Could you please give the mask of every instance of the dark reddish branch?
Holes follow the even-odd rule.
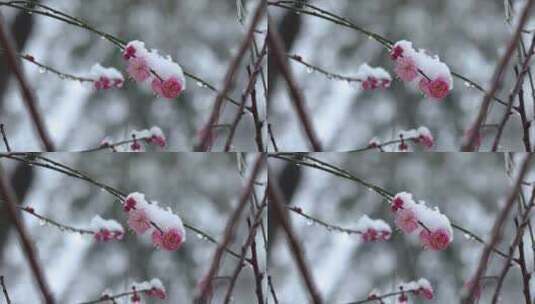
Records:
[[[524,251],[524,244],[522,239],[521,237],[519,244],[518,243],[519,256],[520,266],[522,275],[523,287],[523,292],[526,304],[531,304],[530,284],[531,274],[528,270],[526,265],[526,261]]]
[[[530,139],[530,129],[531,123],[527,118],[525,107],[524,91],[521,87],[518,93],[519,103],[519,112],[521,119],[521,126],[523,131],[523,135],[522,140],[524,144],[525,150],[526,152],[530,152],[532,151]],[[515,66],[515,73],[518,78],[518,70]]]
[[[279,152],[278,146],[277,146],[272,129],[272,127],[270,123],[267,124],[267,129],[269,136],[271,142],[273,146],[274,152]]]
[[[4,126],[4,124],[0,124],[0,130],[3,141],[6,148],[7,152],[11,152],[11,150],[7,137]]]
[[[534,35],[527,55],[524,59],[521,65],[520,74],[515,66],[515,71],[517,75],[513,90],[511,92],[508,99],[507,109],[502,118],[499,125],[498,130],[493,143],[492,148],[493,152],[497,151],[498,145],[502,135],[503,131],[508,119],[512,113],[511,110],[514,104],[515,98],[522,88],[526,74],[528,70],[530,61],[533,55],[533,52],[535,48],[535,33]],[[523,122],[524,138],[528,137],[527,151],[532,150],[529,146],[529,126],[530,125],[526,126],[525,117],[525,111],[523,102],[523,98],[521,97],[519,110],[521,117],[521,121]]]
[[[256,243],[255,239],[253,239],[250,246],[251,254],[251,258],[252,264],[255,280],[255,291],[257,298],[257,300],[258,304],[263,304],[264,302],[264,296],[263,292],[262,283],[264,276],[264,275],[260,270],[258,263],[257,251],[256,247]]]
[[[533,206],[533,202],[535,198],[535,188],[533,188],[531,195],[530,201],[524,212],[519,207],[520,216],[520,225],[515,217],[514,219],[516,230],[516,234],[512,243],[509,248],[508,257],[505,262],[499,275],[492,301],[493,304],[497,303],[499,298],[500,292],[507,274],[513,264],[512,263],[513,259],[516,249],[522,241],[524,234],[525,228],[528,226],[530,213]],[[518,264],[520,268],[525,267],[525,258],[523,261],[520,257],[518,260]],[[523,252],[520,252],[520,255],[523,259]]]
[[[258,113],[257,100],[256,93],[256,89],[253,88],[253,90],[251,90],[251,105],[253,120],[255,127],[255,140],[257,147],[257,151],[261,152],[264,151],[263,137],[262,134],[263,123],[260,118]]]
[[[279,303],[278,298],[276,294],[276,292],[274,288],[271,275],[268,275],[267,279],[270,292],[272,296],[272,298],[275,304],[277,304]]]
[[[522,30],[529,17],[529,12],[535,0],[528,0],[528,2],[524,8],[514,34],[508,45],[507,49],[500,61],[493,75],[491,88],[484,96],[480,110],[473,124],[471,125],[470,130],[472,130],[463,143],[461,149],[464,152],[470,152],[476,150],[475,143],[482,124],[486,117],[493,97],[497,91],[502,81],[503,75],[506,68],[516,47],[517,43],[521,37]]]
[[[268,185],[267,189],[268,193],[269,207],[273,208],[274,214],[281,225],[287,237],[290,250],[296,262],[302,277],[309,292],[312,303],[317,304],[323,303],[321,296],[313,279],[312,274],[307,264],[300,244],[289,222],[288,216],[285,210],[284,206],[286,206],[284,199],[279,189],[278,182],[269,171]]]
[[[18,233],[22,248],[26,256],[31,269],[41,291],[45,304],[51,304],[55,303],[51,292],[45,279],[45,277],[39,263],[30,239],[23,223],[17,215],[16,201],[17,199],[15,194],[0,164],[0,195],[1,195],[5,206],[6,212],[14,225]]]
[[[4,280],[4,276],[0,276],[0,284],[2,288],[5,299],[7,304],[11,304],[11,301],[5,284]]]
[[[483,275],[484,277],[492,250],[494,248],[501,237],[503,226],[517,197],[522,185],[523,180],[528,170],[531,158],[531,154],[527,154],[520,165],[516,179],[507,197],[506,203],[498,215],[493,226],[490,239],[485,246],[475,274],[471,281],[478,283]],[[467,295],[463,299],[462,304],[470,304],[474,303],[474,295],[478,284],[473,284],[469,289]]]
[[[47,130],[43,119],[37,105],[36,99],[25,77],[23,72],[18,63],[15,49],[10,36],[6,30],[4,19],[0,12],[0,43],[5,52],[5,61],[18,80],[23,100],[28,110],[33,122],[34,126],[37,131],[45,151],[51,152],[55,150]]]
[[[318,152],[322,151],[321,143],[318,139],[311,120],[306,109],[305,101],[302,93],[296,82],[296,81],[290,69],[284,49],[283,43],[278,32],[270,20],[268,27],[268,38],[270,50],[271,50],[272,58],[279,69],[287,84],[293,105],[297,113],[302,126],[309,141],[311,147],[313,151]]]
[[[225,249],[229,244],[233,237],[235,228],[237,225],[242,212],[250,197],[255,185],[257,176],[259,175],[261,170],[264,166],[266,161],[264,154],[258,154],[255,161],[251,172],[245,187],[242,192],[237,206],[228,220],[224,231],[223,238],[216,249],[215,253],[208,271],[200,283],[200,291],[198,296],[195,300],[195,303],[207,303],[211,292],[213,278],[217,275],[223,254]]]
[[[251,73],[245,90],[242,94],[240,103],[239,108],[231,125],[229,134],[224,147],[224,151],[227,152],[229,151],[233,140],[236,129],[244,113],[244,109],[249,95],[253,91],[256,84],[257,76],[261,70],[265,55],[267,54],[267,41],[265,41],[260,55],[254,64],[253,68],[253,72]]]
[[[195,147],[195,151],[205,152],[209,150],[212,133],[212,127],[218,123],[219,117],[225,97],[233,85],[233,81],[238,70],[238,68],[243,57],[247,51],[255,35],[256,27],[265,15],[267,5],[265,1],[260,1],[255,11],[252,21],[245,37],[240,46],[238,52],[231,62],[227,71],[222,89],[218,94],[215,100],[213,109],[208,121],[202,130],[205,130],[201,136],[199,144]]]
[[[257,229],[262,222],[262,217],[266,203],[264,198],[264,203],[260,207],[256,213],[253,218],[253,224],[248,218],[247,221],[249,228],[249,233],[246,240],[242,246],[241,251],[241,257],[231,277],[230,284],[224,299],[224,303],[226,304],[230,303],[232,297],[232,293],[240,273],[242,269],[245,265],[244,261],[248,250],[250,246],[256,237]],[[252,266],[258,268],[257,260],[252,261]],[[263,304],[263,298],[259,297],[260,301],[256,304]],[[258,279],[255,277],[255,282]],[[257,273],[255,271],[255,276]]]

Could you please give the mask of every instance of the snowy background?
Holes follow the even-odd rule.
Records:
[[[96,243],[91,237],[65,232],[48,225],[42,226],[38,220],[25,213],[21,215],[37,250],[46,276],[58,303],[76,303],[98,298],[103,291],[108,289],[114,294],[127,290],[133,281],[139,282],[157,277],[161,279],[170,297],[164,303],[191,303],[199,280],[207,272],[216,246],[187,229],[187,240],[181,249],[171,252],[154,249],[149,239],[137,237],[130,230],[122,241],[111,241],[107,243]],[[245,183],[244,178],[240,175],[235,154],[215,154],[171,153],[126,155],[112,154],[71,154],[47,154],[51,158],[81,171],[97,180],[127,193],[137,191],[144,192],[147,197],[173,209],[185,222],[203,230],[217,240],[221,240],[226,223],[237,203]],[[103,217],[116,219],[126,227],[126,217],[120,205],[111,195],[95,186],[43,168],[23,166],[27,172],[18,167],[18,162],[3,159],[2,164],[11,177],[23,202],[34,207],[36,212],[65,224],[86,229],[94,215],[99,214]],[[39,303],[40,295],[18,241],[17,235],[4,214],[0,214],[0,271],[5,277],[13,303]],[[250,267],[244,267],[234,290],[234,303],[251,303],[255,301],[253,273]],[[224,277],[230,275],[236,266],[236,258],[224,254],[219,274],[222,278],[215,281],[214,303],[221,303],[228,286],[228,280]],[[245,218],[250,213],[247,207],[239,222],[236,236],[230,247],[239,252],[241,245],[248,234]],[[265,267],[266,248],[262,236],[258,233],[257,244],[260,267]],[[258,185],[255,192],[261,200],[264,192],[262,185]],[[253,155],[246,155],[247,162],[253,162]],[[257,181],[265,182],[265,173]],[[250,168],[245,167],[245,176]],[[119,303],[130,303],[122,299]],[[151,299],[147,299],[147,303],[153,303]]]
[[[377,288],[383,293],[393,291],[399,283],[426,277],[435,290],[435,299],[429,303],[457,303],[463,285],[475,272],[483,247],[455,229],[453,242],[446,250],[435,252],[422,249],[418,240],[395,230],[390,241],[362,243],[358,236],[328,230],[290,211],[290,218],[300,241],[318,287],[326,303],[345,303],[366,298],[369,292]],[[322,153],[311,155],[321,160],[347,170],[354,175],[394,193],[405,191],[412,192],[416,199],[426,201],[429,206],[437,206],[452,222],[467,228],[484,239],[488,238],[497,213],[508,192],[510,181],[505,172],[503,154],[421,153],[404,154],[372,153],[360,154]],[[301,207],[304,212],[329,223],[347,228],[354,228],[359,218],[363,215],[382,219],[394,227],[392,213],[381,197],[358,184],[316,169],[291,165],[285,161],[271,158],[269,162],[274,174],[278,177],[291,205]],[[274,228],[270,226],[271,245],[268,265],[272,275],[276,290],[285,303],[306,303],[308,294],[286,243],[282,230],[273,233]],[[519,268],[513,267],[508,274],[501,295],[505,303],[523,303],[521,276]],[[506,222],[506,232],[498,248],[506,251],[512,239],[513,222],[511,215]],[[487,276],[497,276],[505,260],[493,254]],[[529,270],[533,269],[533,253],[528,233],[524,237],[526,257]],[[489,303],[496,286],[496,280],[490,280],[479,303]],[[535,176],[533,165],[526,180],[532,181]],[[529,197],[530,187],[524,187],[524,194]],[[535,287],[532,279],[531,289]],[[425,303],[416,301],[410,303]]]
[[[360,84],[328,79],[325,75],[310,71],[301,64],[291,61],[291,67],[304,94],[307,106],[325,151],[347,151],[365,146],[372,137],[377,136],[383,140],[391,139],[398,131],[427,126],[435,136],[438,145],[433,150],[442,151],[458,151],[465,129],[473,122],[483,97],[482,93],[465,85],[463,81],[455,78],[453,92],[441,103],[427,99],[416,90],[396,79],[390,89],[364,92],[360,89]],[[347,19],[353,23],[395,41],[405,39],[413,42],[415,47],[426,49],[432,54],[436,54],[455,71],[488,88],[495,67],[509,39],[512,29],[505,21],[504,1],[471,0],[453,1],[399,1],[311,0],[307,2]],[[360,65],[364,63],[385,68],[393,75],[393,64],[386,51],[381,45],[356,31],[313,16],[292,13],[287,10],[271,6],[269,10],[289,46],[288,53],[300,55],[304,60],[328,71],[347,76],[355,76]],[[270,92],[273,100],[269,116],[281,151],[311,151],[288,96],[286,87],[281,78],[277,77],[270,82]],[[504,132],[501,149],[508,151],[522,150],[519,117],[514,115]],[[510,65],[503,88],[497,95],[503,99],[509,93],[513,71]],[[482,150],[488,150],[497,129],[485,128]],[[495,105],[488,120],[487,124],[496,124],[503,113],[503,106]],[[533,117],[533,98],[526,98],[528,117]],[[526,1],[512,1],[518,14]],[[525,28],[531,29],[535,27],[533,14]],[[528,46],[532,37],[531,33],[522,36]],[[526,83],[525,96],[531,96],[532,92]],[[517,63],[515,55],[511,62]]]
[[[206,123],[216,96],[213,92],[200,86],[193,79],[187,79],[187,89],[178,99],[172,101],[156,98],[150,90],[128,80],[122,90],[113,89],[97,92],[89,85],[62,79],[50,73],[41,73],[36,66],[23,61],[23,67],[37,98],[53,140],[60,151],[77,151],[94,147],[107,135],[116,141],[127,138],[133,129],[145,129],[156,125],[161,127],[168,138],[169,144],[168,151],[191,151],[197,140],[197,131]],[[161,54],[168,54],[186,70],[220,88],[228,66],[245,34],[248,21],[259,0],[243,0],[246,10],[245,26],[239,23],[236,0],[212,1],[208,0],[156,1],[89,1],[49,0],[42,3],[82,19],[99,29],[127,41],[143,40],[149,48],[158,49]],[[120,51],[111,43],[87,31],[50,18],[33,14],[34,23],[30,30],[29,37],[21,52],[33,55],[36,60],[64,72],[80,76],[87,76],[93,64],[97,63],[118,68],[125,74],[126,62],[122,59]],[[37,151],[41,149],[22,101],[15,81],[11,81],[6,90],[0,90],[0,120],[5,124],[12,147],[18,151]],[[254,151],[254,128],[250,115],[245,115],[237,131],[234,142],[235,149],[239,151]],[[236,100],[244,87],[246,75],[244,62],[250,62],[248,55],[240,67],[235,89],[231,94]],[[236,111],[236,106],[226,105],[219,123],[226,124],[231,122]],[[19,11],[11,8],[1,7],[1,12],[11,24]],[[259,86],[258,93],[259,111],[264,112],[264,92]],[[229,131],[219,128],[220,139],[223,143]],[[261,47],[263,33],[258,33],[257,38]],[[214,149],[221,150],[219,140]],[[258,28],[265,28],[265,21]],[[22,32],[22,26],[14,31]]]

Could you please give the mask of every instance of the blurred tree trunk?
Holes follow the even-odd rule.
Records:
[[[18,52],[20,52],[25,46],[31,34],[34,24],[33,15],[20,11],[15,17],[13,22],[10,27],[10,30]],[[33,168],[22,163],[19,163],[14,169],[10,179],[16,195],[18,202],[22,202],[24,199],[30,187],[34,177]],[[7,219],[3,204],[2,205],[0,215],[0,257],[5,247],[11,224]],[[4,97],[6,93],[10,76],[7,65],[3,64],[0,64],[0,111],[2,111],[4,104]],[[39,2],[39,0],[35,0],[35,4]],[[2,261],[0,259],[0,266],[2,265]]]

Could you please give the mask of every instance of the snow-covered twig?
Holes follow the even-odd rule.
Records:
[[[102,296],[98,299],[85,302],[81,302],[77,304],[89,304],[106,303],[110,302],[115,303],[115,300],[126,297],[138,294],[138,293],[142,293],[150,291],[152,289],[143,289],[141,290],[134,290],[117,294],[115,295],[107,295],[107,294]]]
[[[288,161],[300,166],[304,166],[320,170],[334,175],[357,183],[376,193],[383,198],[383,201],[389,203],[395,195],[389,191],[355,176],[346,170],[342,169],[313,157],[299,153],[270,153],[267,157]],[[473,232],[468,229],[463,227],[458,224],[452,223],[453,228],[463,233],[471,239],[483,245],[487,246],[487,243],[483,239]],[[508,255],[493,245],[492,251],[503,258],[507,258]],[[514,263],[518,263],[518,259],[514,259]]]
[[[75,178],[82,180],[94,185],[115,197],[118,201],[122,202],[126,196],[125,193],[113,187],[100,182],[85,174],[78,170],[72,168],[53,160],[34,153],[0,153],[0,159],[3,158],[9,159],[25,163],[30,166],[36,166],[52,170],[66,175]],[[184,227],[196,233],[201,239],[206,240],[214,244],[219,245],[218,241],[207,233],[191,224],[184,223]],[[224,251],[236,258],[240,258],[240,254],[227,247],[224,247]],[[245,260],[250,263],[250,258]]]
[[[113,44],[122,51],[125,48],[126,42],[119,38],[96,28],[80,18],[74,17],[44,4],[34,3],[33,1],[25,0],[18,0],[16,1],[0,1],[0,6],[4,6],[25,11],[31,14],[46,16],[89,31],[99,36]],[[203,88],[206,88],[214,92],[219,94],[219,92],[215,86],[204,80],[200,77],[190,72],[184,70],[184,75],[196,81],[199,86]],[[234,99],[228,95],[224,95],[224,98],[234,105],[239,107],[239,103]],[[251,111],[250,107],[246,107],[245,110],[250,113]],[[37,7],[33,7],[34,4]]]
[[[396,291],[388,293],[378,296],[376,295],[370,296],[365,299],[346,303],[347,304],[356,304],[373,303],[375,302],[384,303],[382,300],[392,297],[393,297],[416,291],[417,290],[403,290],[399,291]]]
[[[299,14],[308,15],[329,21],[339,25],[356,31],[379,43],[388,50],[392,49],[393,42],[390,40],[374,32],[368,30],[353,23],[346,18],[337,15],[321,8],[308,3],[295,0],[273,0],[267,2],[271,6],[278,7],[284,9],[293,11]],[[453,76],[463,81],[468,86],[476,89],[486,95],[490,97],[503,106],[507,106],[507,103],[495,95],[487,93],[487,91],[480,85],[467,77],[455,72],[451,72]],[[297,3],[301,4],[303,8],[296,6]],[[518,107],[514,107],[514,111],[518,111]]]

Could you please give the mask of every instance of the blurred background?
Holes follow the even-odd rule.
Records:
[[[466,238],[464,234],[454,229],[454,240],[446,250],[437,252],[423,250],[418,241],[396,230],[389,206],[375,193],[356,183],[313,168],[293,165],[287,161],[270,158],[269,163],[290,205],[299,207],[306,213],[331,224],[352,229],[363,214],[384,220],[395,230],[390,241],[362,243],[358,235],[336,232],[314,223],[293,212],[289,213],[291,222],[303,248],[305,256],[325,303],[346,303],[363,299],[375,288],[379,289],[381,294],[396,290],[397,284],[427,277],[435,290],[435,298],[431,303],[458,303],[463,285],[475,273],[483,248],[481,244]],[[416,199],[426,201],[429,206],[437,206],[451,221],[468,229],[484,239],[489,239],[491,228],[512,183],[505,172],[504,154],[476,153],[418,153],[402,154],[373,152],[362,154],[340,153],[318,153],[311,156],[348,171],[353,175],[394,193],[405,191],[412,192]],[[283,303],[306,303],[308,295],[281,230],[273,227],[270,221],[270,251],[268,263],[279,298],[284,299]],[[520,269],[514,266],[509,272],[502,290],[501,297],[507,303],[524,303]],[[516,204],[506,223],[504,237],[497,247],[507,252],[514,229],[512,214],[517,214]],[[489,303],[496,286],[496,279],[485,280],[481,303]],[[497,276],[504,263],[503,258],[493,255],[486,276]],[[529,272],[533,270],[533,246],[527,232],[524,236],[526,258]],[[532,164],[526,180],[531,182],[535,176]],[[530,187],[524,187],[524,193],[528,198],[531,191]],[[416,298],[409,303],[423,303]],[[535,287],[535,283],[531,280],[531,291]],[[384,303],[394,303],[392,298]]]
[[[415,90],[395,79],[390,89],[364,92],[360,89],[360,84],[327,79],[325,75],[311,71],[301,64],[290,60],[291,67],[302,90],[316,130],[324,146],[324,151],[346,151],[365,146],[372,137],[377,136],[382,140],[391,139],[398,131],[427,126],[435,137],[437,144],[434,151],[458,151],[464,132],[475,119],[484,95],[475,89],[467,87],[463,81],[455,78],[453,91],[445,100],[439,103],[427,99]],[[405,39],[413,42],[415,47],[426,49],[432,54],[437,54],[451,69],[488,88],[496,65],[504,51],[511,35],[512,29],[505,21],[504,1],[469,0],[459,1],[403,1],[305,0],[303,1],[338,15],[365,29],[375,32],[393,41]],[[290,53],[302,56],[303,60],[331,72],[347,76],[355,76],[360,65],[364,63],[385,68],[394,76],[392,63],[387,52],[381,45],[356,31],[313,16],[293,13],[286,9],[270,6],[268,11],[277,25]],[[310,151],[295,112],[288,97],[286,87],[270,61],[270,98],[277,101],[271,103],[269,118],[281,151]],[[521,140],[520,118],[513,114],[505,130],[500,149],[507,151],[524,151]],[[503,100],[512,88],[513,70],[512,64],[507,70],[507,75],[501,91],[497,95]],[[484,128],[482,150],[489,150],[496,131],[495,127]],[[496,103],[487,122],[491,125],[497,124],[504,111],[504,107]],[[524,87],[529,118],[534,116],[532,91],[527,83]],[[514,13],[518,14],[525,4],[525,0],[513,0]],[[526,28],[535,29],[535,19],[532,13]],[[522,36],[526,44],[530,44],[533,33],[529,32]],[[518,59],[514,56],[511,62],[516,64]]]
[[[157,99],[150,90],[128,80],[122,89],[95,91],[90,85],[62,79],[23,60],[22,65],[31,86],[34,90],[54,143],[59,151],[77,151],[97,146],[104,136],[109,136],[115,141],[127,138],[131,130],[160,126],[169,139],[168,151],[191,151],[198,138],[197,132],[207,122],[216,94],[188,77],[186,91],[176,100]],[[225,73],[245,34],[249,20],[259,0],[225,0],[221,1],[199,0],[162,0],[149,2],[136,0],[98,1],[44,0],[38,2],[83,19],[89,24],[126,41],[143,40],[149,48],[158,49],[162,55],[169,55],[186,70],[200,77],[217,88],[221,87]],[[7,7],[0,7],[2,13],[7,20],[20,52],[31,54],[38,61],[64,72],[80,76],[88,76],[91,67],[96,63],[117,68],[126,76],[126,64],[119,49],[109,42],[87,31],[47,17],[23,12]],[[16,81],[8,81],[11,77],[3,62],[0,66],[0,119],[5,125],[13,149],[19,151],[37,151],[41,148],[21,99]],[[236,151],[256,151],[254,140],[254,125],[250,115],[244,115],[233,142]],[[240,67],[235,88],[230,95],[237,100],[244,88],[247,75],[245,67],[251,61],[247,55]],[[220,123],[225,125],[231,122],[236,112],[236,107],[227,103],[221,116]],[[258,81],[257,99],[261,117],[265,116],[265,92]],[[220,136],[214,145],[219,150],[228,133],[228,128],[223,127],[215,129]],[[256,38],[261,48],[263,41],[265,20],[260,25]]]
[[[98,243],[90,236],[64,232],[49,225],[42,225],[38,219],[24,213],[20,217],[28,227],[29,234],[37,249],[44,272],[58,303],[75,303],[98,299],[103,291],[109,290],[113,295],[130,289],[132,281],[139,282],[157,277],[163,282],[169,296],[165,303],[191,303],[197,290],[197,284],[207,271],[217,246],[188,229],[185,244],[176,253],[154,249],[149,239],[135,236],[130,230],[123,240]],[[217,240],[221,240],[226,223],[237,203],[255,155],[245,155],[212,153],[108,154],[57,153],[43,155],[81,171],[99,181],[127,193],[137,191],[145,193],[148,199],[159,201],[161,205],[171,207],[185,222],[202,230]],[[117,219],[126,229],[126,218],[121,206],[114,197],[95,186],[54,171],[2,158],[1,164],[10,178],[21,201],[34,208],[35,212],[65,224],[80,228],[88,228],[92,218],[98,214],[107,219]],[[13,303],[40,303],[40,295],[19,244],[18,235],[3,211],[0,215],[0,270],[5,279]],[[242,270],[233,294],[235,303],[252,303],[256,300],[252,267],[245,266]],[[214,283],[214,294],[213,303],[221,303],[228,287],[228,278],[234,270],[238,260],[232,256],[224,253],[218,279]],[[251,214],[247,206],[238,223],[236,235],[229,247],[238,253],[249,232],[245,218]],[[256,238],[258,257],[261,269],[265,268],[266,244],[260,232]],[[262,200],[266,176],[263,172],[256,187],[256,195]],[[130,303],[126,297],[117,303]],[[153,299],[145,298],[144,303],[153,303]]]

